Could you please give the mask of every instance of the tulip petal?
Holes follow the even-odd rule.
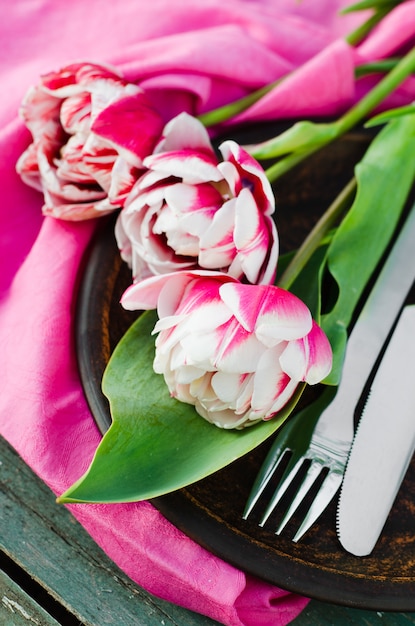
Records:
[[[227,372],[232,372],[244,373],[256,371],[255,370],[263,352],[263,346],[258,340],[254,334],[249,333],[234,320],[222,328],[217,330],[221,332],[221,340],[214,358],[214,365],[215,369]]]
[[[196,411],[204,418],[211,423],[220,428],[227,429],[239,429],[245,426],[248,418],[244,415],[240,416],[230,409],[226,409],[219,411],[206,410],[204,406],[196,402],[195,407]]]
[[[36,146],[32,143],[28,147],[20,156],[16,164],[16,171],[21,177],[24,183],[38,191],[42,191],[42,184],[39,171]]]
[[[195,266],[197,264],[197,260],[199,249],[198,245],[199,243],[198,238],[183,230],[179,226],[177,217],[172,212],[168,206],[164,206],[154,223],[153,229],[153,233],[166,237],[167,245],[177,255],[182,256],[193,257]]]
[[[249,332],[255,332],[256,336],[266,345],[274,345],[280,341],[301,338],[311,330],[312,322],[310,311],[302,301],[293,294],[275,286],[263,285],[246,285],[238,283],[230,283],[221,286],[220,295],[241,325]]]
[[[233,410],[236,414],[240,415],[246,413],[250,408],[254,377],[249,374],[227,373],[220,371],[213,373],[212,380],[212,387],[217,396]]]
[[[116,156],[111,172],[110,181],[110,185],[108,191],[108,196],[111,202],[115,206],[124,206],[127,197],[135,183],[140,176],[140,172],[135,167],[131,165],[122,156]],[[104,189],[104,183],[100,178],[100,167],[94,169],[94,175]],[[88,158],[88,164],[92,170],[93,165]]]
[[[60,205],[58,199],[50,200],[51,196],[45,193],[45,198],[46,202],[42,208],[42,214],[46,216],[69,221],[81,221],[95,218],[100,215],[105,215],[111,213],[114,209],[105,199],[100,202],[95,201],[82,203],[78,202],[71,203],[65,202]]]
[[[235,186],[233,190],[234,195],[238,195],[242,188],[247,187],[251,192],[255,198],[261,212],[265,215],[271,215],[275,209],[275,200],[271,185],[263,169],[257,161],[237,143],[231,140],[226,140],[219,147],[225,161],[231,162],[237,169],[239,176],[238,180],[234,182]]]
[[[188,185],[181,183],[177,183],[166,188],[165,196],[166,202],[157,219],[153,231],[161,234],[165,233],[168,245],[179,255],[190,255],[197,258],[200,252],[199,247],[200,236],[209,228],[218,205],[220,206],[220,195],[210,184]],[[219,268],[219,264],[208,266],[199,259],[199,264],[203,267]]]
[[[141,167],[143,159],[152,152],[163,128],[162,118],[150,104],[144,93],[140,92],[131,96],[123,98],[103,109],[95,119],[91,127],[92,131],[105,139],[135,167]]]
[[[38,151],[37,155],[39,171],[41,177],[46,207],[52,211],[57,211],[58,207],[67,203],[73,204],[78,203],[91,203],[95,201],[99,201],[106,198],[105,192],[96,185],[86,186],[82,186],[59,178],[56,168],[50,162],[47,155],[43,151]],[[80,205],[79,210],[83,209]],[[115,209],[111,206],[111,210]]]
[[[143,162],[144,166],[154,171],[167,174],[178,178],[189,184],[195,184],[212,181],[218,181],[222,180],[222,175],[217,166],[216,157],[209,153],[198,153],[192,150],[183,149],[179,151],[172,151],[165,153],[155,154],[145,158]]]
[[[186,352],[188,358],[188,362],[193,364],[197,363],[207,371],[212,371],[216,370],[216,357],[221,341],[221,336],[217,331],[216,324],[212,324],[212,326],[204,328],[202,332],[198,333],[197,335],[191,334],[185,331],[180,338],[181,344]],[[212,314],[212,319],[217,320],[217,323],[226,323],[229,318],[229,311],[224,307],[223,309],[207,310],[206,315]]]
[[[201,183],[197,185],[191,185],[183,183],[177,183],[167,187],[165,193],[166,201],[176,215],[189,214],[189,218],[195,212],[199,213],[202,210],[206,212],[210,209],[210,213],[213,214],[218,210],[222,203],[222,197],[215,187],[208,183]]]
[[[279,393],[276,397],[272,405],[268,410],[266,414],[262,419],[267,420],[271,419],[278,414],[291,399],[295,393],[297,389],[299,383],[294,379],[289,379],[289,377],[284,378],[285,386],[281,384]],[[250,419],[256,419],[258,415],[258,412],[253,412]]]
[[[184,354],[182,350],[173,350],[170,361],[170,367],[175,373],[175,381],[177,385],[190,385],[195,380],[199,380],[207,371],[203,369],[183,362],[183,356]]]
[[[60,121],[65,132],[71,135],[80,132],[88,132],[90,128],[91,102],[91,95],[87,92],[82,92],[67,98],[63,100],[60,109]]]
[[[63,133],[61,128],[59,119],[61,103],[59,99],[44,93],[46,92],[39,86],[30,87],[26,94],[19,109],[19,113],[32,135],[35,142],[40,141],[58,141],[63,139]]]
[[[281,366],[286,373],[292,378],[314,384],[324,379],[330,371],[332,364],[332,353],[330,345],[326,336],[319,326],[313,322],[313,327],[306,337],[290,342],[285,349],[280,359]]]
[[[252,416],[260,417],[262,419],[269,419],[286,404],[293,394],[298,384],[298,379],[292,378],[285,372],[281,369],[279,361],[284,345],[280,345],[266,350],[263,354],[259,362],[255,375],[254,388],[252,396]]]
[[[305,380],[308,384],[313,385],[322,381],[330,373],[332,366],[333,352],[329,340],[319,325],[314,322],[312,329],[306,338],[309,344],[309,366]]]
[[[162,289],[173,278],[168,274],[163,275],[152,276],[138,283],[131,285],[123,294],[121,298],[121,305],[127,310],[145,310],[156,309],[160,293]],[[174,275],[176,290],[177,288],[178,300],[181,296],[181,292],[178,288],[177,281],[181,280],[183,287],[187,284],[187,276],[183,274]]]
[[[215,401],[215,395],[211,386],[212,373],[207,371],[204,375],[197,379],[194,379],[190,385],[189,391],[192,397],[192,404],[195,404],[198,398],[203,404]]]
[[[238,262],[247,278],[252,284],[260,282],[267,284],[273,282],[275,276],[279,249],[277,232],[274,222],[260,212],[253,194],[247,189],[243,189],[236,200],[234,240],[238,255]]]
[[[214,153],[207,130],[201,122],[194,117],[184,112],[182,112],[167,123],[163,131],[163,136],[155,149],[155,153],[166,152],[173,152],[184,149],[199,152],[205,152],[213,157]]]
[[[200,243],[199,262],[201,266],[209,268],[218,268],[230,266],[235,255],[234,235],[235,213],[235,201],[233,200],[225,203],[217,210],[205,231],[200,238]],[[236,278],[240,278],[242,276],[229,273]]]

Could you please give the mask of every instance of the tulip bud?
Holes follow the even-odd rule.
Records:
[[[242,284],[228,275],[212,272],[179,272],[168,275],[151,277],[128,288],[122,298],[122,305],[129,310],[158,309],[159,320],[152,332],[157,333],[154,370],[163,375],[172,396],[183,402],[194,405],[200,415],[217,426],[225,428],[242,428],[258,421],[272,419],[291,398],[300,382],[315,384],[326,377],[331,368],[332,352],[327,338],[319,326],[314,322],[307,306],[296,296],[276,286]]]

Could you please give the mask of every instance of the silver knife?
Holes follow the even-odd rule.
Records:
[[[331,413],[334,406],[339,413],[349,412],[351,406],[355,407],[360,399],[365,384],[374,366],[384,344],[400,312],[415,278],[415,255],[414,251],[415,233],[415,204],[414,204],[389,254],[350,334],[347,345],[340,384],[334,400],[326,409],[327,413]],[[340,415],[338,419],[344,421]]]
[[[372,552],[381,533],[413,455],[415,447],[415,387],[414,374],[415,352],[415,304],[404,308],[381,362],[371,387],[368,399],[361,416],[347,464],[340,495],[337,514],[337,529],[340,542],[347,551],[357,556],[365,556]]]

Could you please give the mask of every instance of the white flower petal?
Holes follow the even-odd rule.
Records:
[[[196,118],[184,112],[182,112],[167,123],[162,133],[163,137],[156,147],[155,153],[174,151],[182,149],[188,149],[214,152],[210,140],[209,135],[204,125]]]
[[[238,415],[244,414],[250,409],[251,399],[253,388],[253,375],[249,374],[231,374],[220,371],[213,374],[212,379],[212,387],[216,394],[222,401],[227,403],[229,407]]]
[[[254,334],[247,333],[236,323],[227,325],[226,332],[222,335],[220,344],[215,357],[214,365],[216,369],[226,372],[232,372],[245,373],[255,371],[259,360],[265,347],[258,341]]]
[[[255,371],[254,385],[251,404],[253,410],[263,418],[268,414],[276,398],[279,397],[284,390],[288,382],[288,376],[282,369],[279,362],[279,358],[282,351],[285,346],[283,345],[264,350]]]
[[[281,356],[280,362],[283,369],[293,378],[307,382],[309,384],[316,384],[325,378],[330,371],[332,364],[332,351],[328,339],[320,327],[314,322],[312,330],[308,335],[302,339],[295,341],[289,343]]]
[[[271,185],[261,165],[247,152],[239,145],[235,141],[227,140],[218,147],[226,161],[230,161],[235,163],[238,170],[242,185],[250,187],[264,215],[271,215],[275,209],[275,200]]]
[[[175,177],[188,184],[195,184],[213,181],[220,181],[222,176],[214,159],[209,155],[189,150],[181,150],[183,151],[169,152],[152,155],[144,159],[143,164],[152,171]]]
[[[237,283],[229,283],[221,286],[220,291],[221,298],[225,302],[241,325],[250,332],[255,332],[256,336],[266,345],[275,345],[280,341],[300,338],[306,335],[312,328],[312,318],[309,310],[301,300],[289,292],[271,285],[248,285]]]

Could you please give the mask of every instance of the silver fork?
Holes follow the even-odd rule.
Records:
[[[349,337],[339,386],[333,400],[333,389],[327,388],[318,400],[289,421],[278,434],[260,470],[247,502],[242,518],[247,519],[258,500],[285,457],[290,453],[291,457],[259,526],[264,525],[306,461],[311,463],[293,499],[275,533],[280,534],[325,468],[328,472],[292,541],[297,542],[314,523],[332,500],[341,484],[354,434],[354,415],[358,402],[383,346],[404,302],[415,276],[415,256],[412,251],[415,234],[415,210],[414,206],[366,301]]]
[[[354,435],[353,411],[349,411],[345,420],[345,413],[335,409],[342,402],[339,393],[332,403],[320,415],[319,406],[323,405],[334,390],[329,387],[322,395],[320,399],[296,415],[282,428],[265,460],[247,503],[243,518],[247,518],[280,465],[289,455],[289,461],[259,525],[263,527],[296,477],[300,475],[300,470],[309,461],[309,466],[290,504],[275,533],[280,534],[326,467],[328,471],[299,528],[292,539],[296,543],[314,523],[332,500],[341,484],[348,455]]]
[[[320,399],[296,415],[282,428],[269,452],[259,473],[244,511],[243,518],[247,519],[272,477],[289,455],[289,461],[259,525],[263,526],[279,503],[296,477],[300,475],[300,471],[308,460],[310,464],[290,504],[275,533],[281,533],[325,468],[328,470],[326,475],[300,526],[292,539],[296,543],[314,523],[332,500],[341,484],[348,455],[354,435],[354,421],[349,398],[347,405],[348,413],[340,411],[342,400],[340,390],[331,404],[320,415],[318,407],[324,404],[333,391],[330,387],[323,393]]]

